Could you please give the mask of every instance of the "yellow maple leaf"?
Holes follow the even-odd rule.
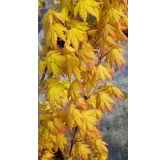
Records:
[[[97,153],[97,155],[96,155],[98,159],[103,160],[108,160],[108,156],[107,152],[103,152],[101,153]]]
[[[90,95],[90,96],[86,101],[90,108],[91,107],[96,108],[96,94],[94,94]]]
[[[110,73],[107,68],[102,65],[98,65],[96,68],[97,72],[96,70],[96,77],[97,81],[99,79],[101,79],[103,83],[105,83],[105,79],[107,78],[111,80],[112,80],[111,74]]]
[[[92,152],[89,147],[90,146],[81,142],[77,142],[74,146],[76,151],[75,152],[76,156],[77,156],[84,160],[88,160],[88,155],[92,153]]]
[[[55,134],[50,134],[52,133],[49,134],[51,141],[52,139],[53,143],[57,145],[57,142]]]
[[[115,45],[116,40],[126,40],[128,39],[122,30],[128,29],[127,28],[128,23],[127,20],[127,15],[126,15],[124,10],[121,5],[122,3],[115,0],[114,2],[112,1],[111,0],[111,5],[109,1],[105,1],[104,4],[104,8],[102,11],[99,26],[99,34],[97,37],[97,42],[99,45],[101,50],[100,51],[102,59],[105,55],[104,53],[109,50],[110,46],[111,45]],[[117,3],[118,2],[118,5],[114,5]],[[95,42],[95,39],[94,40]]]
[[[45,42],[46,40],[46,46],[48,47],[50,46],[52,48],[56,48],[57,46],[57,44],[58,36],[61,40],[66,41],[65,31],[66,33],[67,29],[60,23],[53,23],[55,24],[52,24],[52,26],[48,27],[46,32],[45,30],[46,39]]]
[[[46,85],[49,85],[55,83],[57,83],[57,79],[52,77],[48,78],[44,81],[48,84]]]
[[[80,130],[80,129],[76,132],[75,136],[75,140],[76,142],[83,141],[84,141],[85,136],[84,138],[86,131],[85,133],[86,129],[86,125],[84,123],[82,127],[83,128],[85,129]]]
[[[79,62],[78,58],[73,54],[67,54],[66,57],[67,62],[66,60],[66,66],[67,74],[69,78],[70,80],[73,73],[78,81],[79,79],[80,81],[81,76],[80,78]]]
[[[98,122],[96,115],[96,111],[92,109],[90,110],[85,110],[81,111],[77,109],[74,109],[73,112],[73,116],[75,123],[79,128],[81,130],[82,130],[87,133],[89,130],[90,135],[92,133],[90,132],[95,132],[97,135],[97,128],[95,126]]]
[[[110,68],[110,65],[106,63],[107,64],[103,64],[104,67],[107,68],[108,72],[113,76],[115,72],[114,68],[113,67],[112,65]]]
[[[121,25],[119,23],[119,22],[121,18],[126,16],[123,11],[122,13],[121,11],[116,9],[116,8],[111,7],[110,10],[109,10],[107,15],[109,16],[109,20],[110,24],[114,25],[115,24]]]
[[[120,28],[119,30],[115,30],[116,40],[123,41],[123,40],[127,41],[128,39],[128,38]]]
[[[105,55],[105,51],[106,51],[111,47],[109,46],[114,44],[115,46],[115,42],[114,39],[110,36],[106,37],[106,39],[103,39],[105,38],[101,35],[99,35],[98,38],[97,44],[98,43],[100,47],[101,58],[103,58]]]
[[[53,157],[54,157],[54,154],[53,154],[48,151],[44,151],[46,152],[42,155],[41,160],[48,160]]]
[[[66,118],[66,111],[64,110],[55,110],[53,113],[55,112],[55,115],[53,115],[59,118],[64,122],[65,122]]]
[[[54,144],[51,140],[50,138],[49,140],[44,143],[46,143],[46,147],[50,153],[53,153],[53,148]]]
[[[52,24],[54,25],[52,26],[54,31],[55,31],[57,35],[61,40],[66,41],[66,37],[64,33],[64,32],[68,31],[67,30],[63,25],[59,23],[54,23],[56,24]]]
[[[101,16],[101,21],[104,22],[100,25],[105,25],[109,23],[109,24],[117,29],[122,29],[123,26],[121,22],[122,21],[127,18],[127,16],[124,12],[124,10],[123,12],[119,6],[116,6],[115,8],[115,6],[108,4],[106,8],[106,9],[103,10]]]
[[[76,101],[76,105],[81,109],[86,110],[88,107],[86,103],[84,98],[81,97],[77,99],[79,100]]]
[[[55,134],[56,132],[56,131],[53,121],[48,121],[47,125],[48,123],[48,129],[51,134]]]
[[[43,113],[39,115],[39,120],[43,121],[41,120],[47,120],[51,118],[51,115],[46,113]]]
[[[53,104],[55,103],[59,105],[62,106],[63,99],[65,95],[64,90],[64,88],[62,84],[56,83],[54,84],[50,84],[47,89],[46,92],[46,97],[50,102],[51,105],[55,105]]]
[[[85,110],[81,112],[84,118],[84,122],[86,125],[86,129],[90,131],[96,131],[96,127],[95,126],[98,122],[97,118],[96,117],[96,110],[95,109],[91,109],[89,110]]]
[[[83,120],[84,118],[80,111],[81,110],[76,109],[75,108],[73,112],[74,118],[75,123],[80,127],[78,128],[82,128]]]
[[[53,29],[54,28],[50,27],[48,29],[48,33],[47,31],[45,39],[46,47],[50,47],[53,48],[57,46],[57,41],[58,37],[56,33]]]
[[[58,146],[62,153],[64,153],[64,149],[67,144],[67,140],[64,134],[57,134],[56,137],[57,142]]]
[[[81,83],[78,81],[76,80],[72,82],[69,89],[68,94],[69,98],[71,95],[71,97],[74,101],[78,99],[80,96],[80,94],[83,90]]]
[[[45,27],[47,26],[48,28],[47,24],[48,25],[52,26],[53,23],[60,22],[64,23],[64,21],[61,15],[62,14],[53,9],[49,9],[45,14],[43,18],[42,19],[41,24],[44,25],[44,29],[47,29]]]
[[[104,152],[106,152],[107,154],[108,150],[107,148],[108,147],[104,146],[108,144],[101,139],[96,139],[94,142],[95,148],[96,148],[98,152],[102,154]]]
[[[53,121],[54,121],[54,125],[56,130],[57,130],[57,133],[64,133],[65,131],[65,125],[61,119],[60,118],[56,118],[56,116]]]
[[[62,70],[62,69],[64,66],[66,61],[66,57],[62,55],[61,56],[61,51],[59,50],[54,50],[49,52],[48,51],[46,59],[47,61],[47,70],[49,74],[52,72],[58,80],[59,74],[61,74]]]
[[[98,120],[97,122],[96,115],[96,109],[90,109],[88,110],[84,110],[81,112],[84,117],[86,120],[86,122],[91,123],[94,125],[97,124]]]
[[[64,21],[61,15],[61,13],[54,11],[56,10],[50,9],[46,12],[46,13],[42,19],[41,23],[43,26],[45,37],[45,41],[47,49],[48,47],[55,48],[57,45],[57,41],[58,37],[63,40],[65,41],[65,37],[64,32],[68,30],[60,23],[64,23]]]
[[[110,93],[115,97],[120,99],[121,100],[125,99],[124,98],[124,95],[123,94],[120,90],[120,89],[116,87],[112,87],[108,89],[109,94]]]
[[[114,29],[110,24],[106,24],[102,30],[102,32],[100,33],[104,40],[105,42],[109,36],[113,37],[114,39],[115,36]],[[103,26],[102,25],[102,27],[103,27]]]
[[[94,0],[78,0],[74,9],[74,16],[76,17],[79,12],[80,17],[85,21],[83,22],[86,22],[87,16],[88,13],[95,17],[96,17],[97,21],[99,21],[99,11],[98,13],[100,3]]]
[[[79,46],[81,42],[83,42],[85,34],[87,33],[79,29],[74,27],[75,28],[72,28],[66,32],[67,41],[65,42],[69,45],[73,44],[72,45],[73,47],[77,52]]]
[[[100,131],[94,126],[93,125],[93,129],[87,130],[84,131],[83,129],[84,133],[85,134],[86,134],[88,140],[90,140],[94,138],[101,138],[102,135]],[[84,135],[80,135],[83,137],[84,137]]]
[[[93,64],[93,60],[94,61],[98,62],[98,60],[96,56],[95,55],[93,50],[94,50],[91,44],[86,42],[84,42],[78,52],[78,56],[82,59],[83,62],[89,65],[92,65]]]
[[[66,0],[60,0],[59,3],[59,10],[61,14],[61,15],[65,21],[69,21],[70,19],[68,15],[68,14],[70,7],[70,1]]]
[[[81,22],[77,20],[71,20],[67,22],[67,25],[71,28],[76,28],[83,31],[87,31],[89,29],[88,25],[89,24],[85,22]]]
[[[115,104],[116,102],[112,99],[114,98],[110,98],[112,97],[108,95],[110,94],[107,94],[107,93],[103,91],[103,92],[98,93],[97,96],[97,105],[99,109],[100,107],[100,109],[103,113],[105,106],[107,110],[111,112],[112,112],[112,106],[109,104]]]
[[[106,57],[106,61],[110,62],[110,66],[114,65],[112,64],[115,63],[118,68],[118,69],[122,69],[121,68],[122,65],[126,65],[125,60],[122,54],[124,53],[124,50],[120,47],[122,46],[116,46],[112,47],[110,51],[108,53]]]
[[[96,118],[97,116],[100,120],[101,119],[103,114],[102,114],[101,110],[97,109],[95,110],[96,114]]]
[[[76,52],[76,49],[75,49],[66,43],[64,45],[64,52],[67,51],[72,53]]]
[[[96,89],[97,85],[96,72],[96,67],[94,66],[90,67],[90,68],[86,66],[85,68],[83,65],[82,65],[80,69],[82,72],[81,71],[81,76],[83,79],[83,84],[86,86],[87,96],[90,96],[90,92],[94,86]]]

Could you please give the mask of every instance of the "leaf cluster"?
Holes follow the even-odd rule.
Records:
[[[111,83],[114,73],[115,66],[120,70],[125,63],[123,46],[120,45],[120,41],[128,39],[123,32],[127,28],[127,4],[126,0],[59,0],[59,3],[57,4],[50,0],[52,6],[44,15],[41,22],[44,33],[43,43],[39,53],[39,62],[38,66],[39,76],[39,95],[44,92],[45,96],[45,101],[39,101],[39,129],[38,133],[39,137],[38,144],[40,160],[51,160],[56,157],[57,153],[61,153],[62,158],[70,160],[77,158],[84,160],[106,160],[108,151],[107,147],[107,143],[102,140],[102,134],[98,128],[102,116],[105,109],[112,113],[112,105],[117,103],[118,99],[123,100],[124,96],[120,89],[115,86]],[[39,16],[41,16],[40,9],[44,7],[42,2],[38,0],[39,7]],[[59,45],[61,41],[64,45]]]

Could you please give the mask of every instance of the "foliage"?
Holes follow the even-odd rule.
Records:
[[[66,159],[71,160],[76,157],[82,160],[106,160],[108,151],[106,145],[108,144],[102,140],[102,134],[98,129],[98,125],[105,109],[112,113],[112,104],[116,104],[117,99],[123,100],[124,96],[120,90],[111,83],[115,66],[120,70],[125,63],[123,56],[124,51],[119,42],[128,39],[122,31],[127,29],[127,0],[60,0],[58,4],[54,4],[54,1],[50,0],[52,6],[44,15],[41,22],[44,32],[44,37],[42,47],[39,51],[39,97],[42,91],[45,95],[45,102],[38,102],[39,110],[39,142],[38,146],[39,150],[39,157],[41,160],[58,159]],[[44,7],[44,3],[38,0],[39,12],[39,16],[41,16],[40,10]]]

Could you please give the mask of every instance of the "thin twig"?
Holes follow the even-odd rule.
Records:
[[[74,142],[75,135],[77,131],[78,127],[78,125],[75,129],[73,136],[73,139],[71,141],[71,146],[69,154],[69,158],[71,155],[71,154]]]
[[[47,67],[46,66],[42,76],[40,83],[39,81],[39,86],[41,86],[43,82],[47,71]]]

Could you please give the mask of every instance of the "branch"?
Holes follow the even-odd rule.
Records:
[[[78,125],[75,129],[73,136],[73,139],[71,141],[71,146],[69,154],[69,158],[71,155],[72,149],[74,142],[74,138],[78,128]]]
[[[47,67],[46,66],[42,76],[40,83],[39,81],[39,85],[40,87],[43,82],[47,71]]]

